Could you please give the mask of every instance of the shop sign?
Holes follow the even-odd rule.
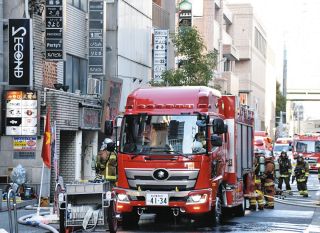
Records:
[[[55,60],[59,61],[63,60],[64,55],[63,36],[63,23],[64,19],[63,16],[64,8],[62,0],[47,0],[45,9],[46,11],[46,16],[45,23],[46,27],[45,36],[46,40],[45,41],[46,52],[45,56],[47,60]]]
[[[104,8],[104,0],[90,0],[89,3],[89,35],[88,40],[89,44],[88,65],[89,63],[88,73],[92,75],[103,75],[105,71],[104,70],[104,61],[105,57],[104,52],[104,14],[105,9]]]
[[[31,26],[31,19],[9,19],[9,55],[8,59],[9,65],[9,85],[14,86],[30,86],[30,77],[32,77],[30,58],[31,54],[30,38],[31,36],[30,32]]]
[[[13,137],[13,150],[16,151],[34,151],[36,150],[37,138],[35,137]]]
[[[36,135],[38,126],[38,103],[37,92],[33,91],[6,91],[5,97],[6,103],[6,135]]]
[[[155,29],[154,32],[154,40],[153,69],[153,77],[154,81],[160,81],[162,76],[162,73],[167,70],[167,52],[169,31],[165,30]]]
[[[80,128],[85,129],[100,130],[101,116],[101,109],[100,109],[84,107],[82,108],[81,109],[81,115],[80,124]]]

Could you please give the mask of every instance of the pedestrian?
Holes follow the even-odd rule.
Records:
[[[287,153],[286,151],[282,151],[278,160],[280,174],[278,186],[279,189],[282,190],[282,186],[283,182],[285,183],[286,187],[286,191],[289,192],[290,195],[292,195],[292,193],[290,185],[290,178],[292,171],[292,167],[291,160],[288,158]]]
[[[107,138],[103,141],[103,142],[97,157],[97,159],[95,167],[96,173],[96,179],[104,179],[111,182],[112,186],[116,181],[116,173],[117,161],[115,152],[115,144],[111,139]]]
[[[320,184],[320,166],[318,169],[318,178]]]
[[[264,209],[263,194],[261,184],[261,180],[260,176],[263,174],[264,168],[264,151],[262,150],[257,149],[255,152],[254,163],[254,182],[255,196],[251,197],[250,198],[250,210],[256,211],[257,205],[258,203],[258,208],[259,210],[263,210]]]
[[[301,195],[304,197],[308,197],[307,182],[309,174],[309,166],[308,162],[304,160],[303,156],[304,155],[300,153],[297,157],[297,163],[294,171],[294,175],[292,178],[292,184],[295,178],[297,182],[297,187],[300,194]]]
[[[271,155],[270,153],[265,155],[265,171],[262,177],[262,189],[263,187],[266,203],[264,207],[268,209],[274,209],[274,200],[275,190],[275,186],[274,179],[275,181],[275,176],[274,171],[275,173],[275,167],[274,160],[272,154]]]

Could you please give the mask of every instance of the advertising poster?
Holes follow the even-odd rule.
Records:
[[[37,92],[33,91],[7,91],[6,94],[6,135],[36,135],[37,133],[38,117],[37,119],[38,107]]]

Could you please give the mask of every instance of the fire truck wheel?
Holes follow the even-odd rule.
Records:
[[[59,209],[59,232],[61,233],[65,233],[65,210],[63,209]],[[63,203],[62,205],[64,205]]]
[[[235,214],[237,217],[241,217],[245,215],[246,205],[246,201],[244,197],[242,204],[238,206],[234,207]]]
[[[126,228],[133,228],[138,226],[138,223],[140,219],[140,215],[135,211],[134,211],[130,213],[124,213],[122,216],[122,226]]]
[[[117,231],[118,225],[118,221],[116,217],[116,206],[113,200],[112,202],[111,200],[109,208],[108,207],[106,211],[107,213],[107,221],[110,233],[116,233]]]

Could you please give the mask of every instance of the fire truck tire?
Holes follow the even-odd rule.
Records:
[[[59,232],[61,233],[65,233],[65,210],[63,209],[59,209]],[[63,203],[62,205],[64,205]]]
[[[140,219],[140,217],[136,211],[131,212],[133,213],[124,213],[122,216],[122,226],[126,228],[132,228],[138,226],[138,223]]]
[[[116,217],[116,206],[113,200],[112,202],[111,200],[109,208],[107,208],[106,212],[107,221],[110,233],[116,233],[117,231],[118,225],[118,221]]]
[[[241,217],[245,215],[246,205],[246,201],[244,197],[242,204],[238,206],[234,207],[234,212],[237,217]]]

